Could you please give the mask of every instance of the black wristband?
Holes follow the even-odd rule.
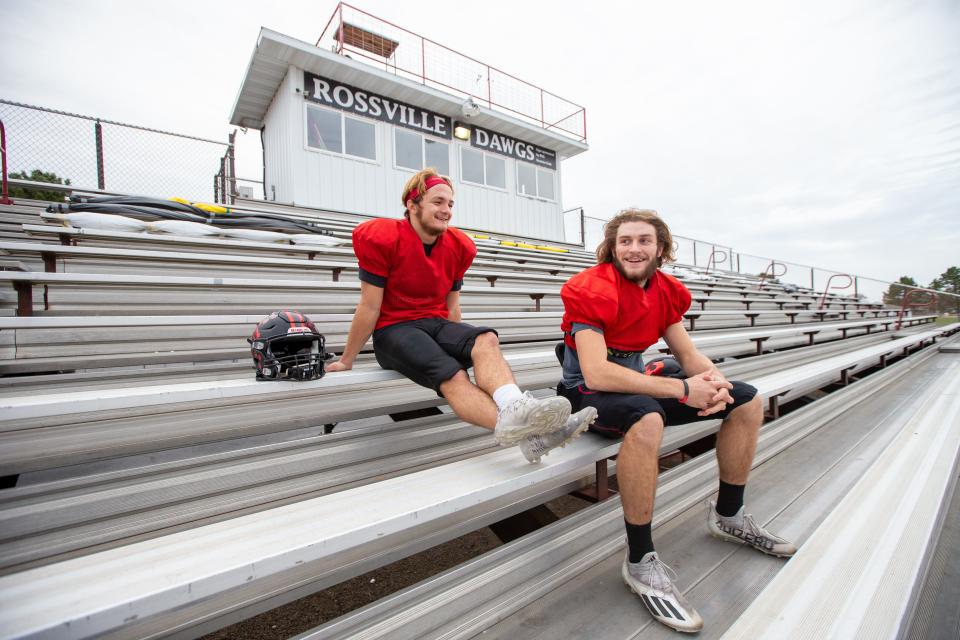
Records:
[[[685,379],[681,379],[683,386],[684,391],[683,392],[683,396],[678,400],[681,404],[685,404],[687,402],[689,394],[689,385]]]

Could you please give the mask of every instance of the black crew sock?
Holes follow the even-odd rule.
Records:
[[[641,524],[633,524],[624,520],[627,533],[629,552],[629,562],[634,563],[640,562],[645,554],[654,551],[652,539],[651,523]]]
[[[734,517],[743,505],[745,485],[739,485],[729,484],[720,479],[719,484],[719,491],[716,509],[717,513],[724,517]]]

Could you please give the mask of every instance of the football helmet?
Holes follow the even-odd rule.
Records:
[[[324,361],[330,357],[325,350],[325,339],[308,317],[296,311],[279,309],[257,324],[251,337],[247,339],[250,344],[255,367],[257,380],[311,380],[321,378],[324,374]]]
[[[645,364],[644,371],[645,375],[659,376],[683,379],[688,378],[677,360],[672,357],[660,357],[652,360]]]

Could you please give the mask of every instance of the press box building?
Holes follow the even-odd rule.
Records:
[[[268,201],[376,216],[401,217],[400,192],[413,172],[430,165],[452,178],[456,194],[454,223],[459,227],[561,242],[565,241],[561,195],[562,160],[587,150],[583,108],[361,12],[346,16],[349,7],[339,6],[317,46],[262,28],[231,115],[232,125],[262,130],[265,197]],[[476,84],[486,91],[462,91],[442,74],[466,60],[479,73]]]

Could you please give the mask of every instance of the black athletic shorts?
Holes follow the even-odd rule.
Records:
[[[433,389],[441,396],[440,384],[450,379],[458,372],[472,366],[471,352],[477,336],[484,333],[497,333],[494,329],[453,322],[439,318],[429,318],[389,325],[373,332],[373,345],[376,359],[383,368],[396,370],[419,385]]]
[[[701,421],[726,418],[732,410],[752,400],[757,392],[756,388],[744,382],[730,381],[733,387],[729,392],[735,402],[728,404],[724,410],[708,416],[697,416],[699,410],[671,398],[653,398],[646,395],[596,391],[590,389],[583,385],[568,390],[561,382],[557,387],[558,393],[570,400],[574,412],[590,405],[598,410],[598,418],[590,427],[591,431],[610,438],[622,438],[633,424],[649,413],[660,413],[665,426]]]

